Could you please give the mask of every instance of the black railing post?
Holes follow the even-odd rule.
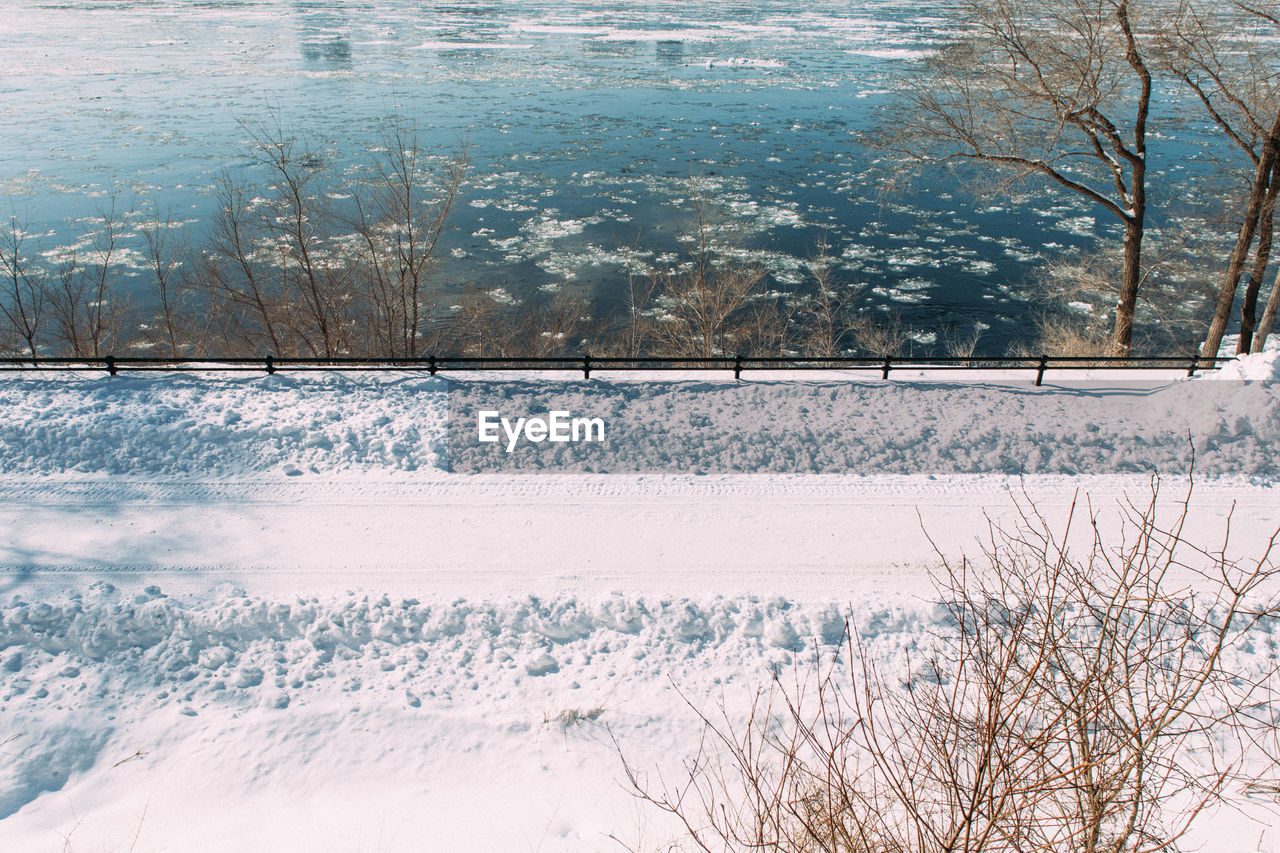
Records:
[[[734,376],[735,380],[740,380],[742,369],[742,359],[741,355],[735,355],[734,360]]]
[[[274,364],[274,357],[268,354],[265,358],[265,370],[268,375],[272,375],[276,372],[276,368]]]
[[[112,355],[107,355],[104,359],[107,370],[111,376],[116,376],[118,372],[118,368]]]
[[[1039,359],[1036,379],[1034,385],[1038,387],[1042,385],[1044,375],[1047,365],[1048,358],[1047,355],[1042,354]]]
[[[584,355],[583,360],[583,365],[582,367],[584,375],[584,379],[590,380],[591,364],[590,355]]]
[[[891,366],[891,357],[887,355],[884,358],[882,373],[882,379],[888,379]]]
[[[428,361],[429,367],[429,371],[430,375],[435,376],[438,370],[436,355],[430,355]]]

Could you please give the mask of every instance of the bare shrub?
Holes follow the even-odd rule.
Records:
[[[90,223],[91,230],[84,243],[61,256],[54,279],[48,289],[49,309],[53,335],[61,350],[74,357],[101,357],[112,353],[125,344],[124,323],[129,304],[116,292],[122,271],[120,260],[124,215],[119,212],[114,197],[109,207],[102,208]]]
[[[655,325],[655,334],[663,355],[678,356],[710,357],[735,354],[761,318],[747,309],[750,297],[765,273],[757,268],[736,268],[714,263],[709,257],[700,257],[691,268],[683,270],[664,270],[657,276],[665,303],[665,311],[660,323]]]
[[[851,324],[845,314],[845,304],[825,282],[819,279],[818,288],[812,298],[807,301],[800,313],[804,331],[803,341],[805,354],[819,358],[834,358],[844,355],[846,351],[845,343],[851,333]]]
[[[444,321],[441,338],[444,351],[464,356],[485,357],[511,356],[520,353],[515,342],[520,339],[523,326],[519,309],[520,303],[500,288],[483,289],[478,287],[468,291],[459,299],[455,312]]]
[[[368,315],[363,325],[372,339],[364,343],[372,352],[389,357],[415,357],[419,354],[424,322],[431,306],[423,304],[437,295],[429,289],[430,275],[437,263],[439,243],[464,182],[468,165],[465,150],[444,158],[432,158],[424,148],[414,125],[395,119],[379,145],[380,152],[371,175],[347,184],[355,209],[350,224],[357,238],[358,278]]]
[[[325,155],[279,125],[247,125],[255,158],[268,177],[268,186],[258,188],[225,172],[216,181],[217,212],[199,276],[211,305],[217,333],[227,351],[317,356],[359,355],[414,359],[439,343],[439,293],[431,286],[441,239],[468,172],[465,152],[436,156],[425,150],[412,123],[393,116],[372,160],[342,179],[332,173]]]
[[[554,714],[550,712],[545,713],[543,721],[544,725],[556,724],[563,732],[573,727],[598,720],[605,713],[606,707],[597,705],[589,708],[574,708],[566,709]]]
[[[1153,479],[1149,502],[1123,505],[1124,524],[1117,540],[1102,536],[1098,511],[1074,507],[1059,531],[1023,496],[1019,524],[1007,531],[993,526],[980,562],[941,560],[934,578],[944,619],[932,650],[903,658],[901,671],[885,668],[850,624],[846,646],[833,660],[758,692],[744,723],[723,704],[702,717],[703,737],[676,782],[651,784],[646,773],[624,761],[626,776],[638,796],[682,821],[688,847],[701,850],[868,851],[883,853],[946,851],[1075,851],[1129,853],[1183,849],[1188,830],[1207,807],[1237,796],[1248,775],[1244,745],[1275,734],[1275,709],[1257,710],[1278,674],[1276,661],[1254,657],[1258,672],[1234,672],[1227,656],[1248,646],[1251,631],[1262,619],[1276,618],[1274,536],[1248,561],[1229,557],[1227,545],[1200,547],[1183,539],[1190,495],[1170,520],[1157,511],[1159,481]],[[1089,523],[1092,543],[1081,553],[1067,545],[1072,524]]]
[[[799,341],[803,354],[820,358],[836,358],[852,353],[874,357],[900,355],[905,346],[908,336],[896,311],[880,316],[866,308],[858,309],[857,304],[866,291],[865,286],[852,287],[838,275],[836,261],[829,253],[829,246],[823,241],[818,244],[816,253],[807,263],[814,282],[814,292],[802,302],[795,318],[800,328]]]
[[[24,248],[27,238],[27,229],[13,216],[7,229],[0,233],[0,274],[3,278],[0,288],[0,310],[8,326],[8,332],[22,341],[31,359],[38,356],[48,304],[48,273],[32,259]]]
[[[650,354],[659,338],[661,309],[657,307],[656,301],[662,284],[658,276],[650,275],[640,275],[628,270],[623,315],[616,331],[606,336],[601,355],[636,358]]]
[[[764,268],[732,258],[731,246],[723,245],[713,237],[716,228],[709,201],[696,195],[689,203],[693,214],[693,228],[684,241],[689,247],[681,261],[657,270],[650,289],[658,294],[656,301],[662,310],[653,328],[657,348],[666,356],[709,357],[742,354],[745,346],[759,347],[762,340],[768,341],[769,315],[755,304],[760,296],[757,289],[766,276]]]
[[[594,331],[596,324],[591,314],[591,309],[586,300],[565,290],[560,290],[551,298],[524,306],[520,313],[520,338],[524,343],[517,342],[518,349],[532,357],[549,357],[570,355],[579,351],[584,340],[583,336]]]
[[[967,332],[961,332],[957,325],[952,325],[943,333],[942,342],[945,354],[949,357],[970,359],[974,359],[982,334],[982,328],[975,326]]]
[[[154,319],[146,328],[151,348],[172,359],[193,352],[202,352],[208,339],[210,317],[200,291],[195,285],[187,247],[180,237],[179,224],[174,222],[171,214],[162,219],[154,217],[142,225],[140,232],[143,239],[144,258],[153,284],[157,305]]]
[[[825,238],[817,244],[817,251],[807,264],[814,283],[814,292],[801,306],[797,318],[800,327],[801,347],[803,353],[818,358],[834,358],[846,355],[856,336],[857,330],[867,328],[854,313],[853,306],[866,288],[851,288],[837,275],[837,260],[830,255],[829,245]],[[887,347],[892,343],[886,339],[880,342]]]
[[[1009,356],[1029,358],[1041,356],[1078,358],[1091,357],[1105,357],[1109,355],[1110,345],[1105,328],[1092,318],[1086,317],[1077,318],[1062,314],[1052,315],[1042,315],[1035,323],[1033,339],[1014,342],[1009,348]]]
[[[862,312],[850,318],[848,325],[848,333],[856,350],[862,355],[883,356],[897,355],[901,353],[907,340],[907,335],[902,325],[900,316],[894,313],[879,317],[870,312]]]

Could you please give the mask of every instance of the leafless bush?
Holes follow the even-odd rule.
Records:
[[[3,298],[0,302],[0,308],[11,334],[21,339],[30,357],[35,358],[39,355],[42,330],[48,307],[48,274],[30,258],[24,247],[27,237],[26,228],[13,216],[7,229],[0,236],[0,273],[3,277]]]
[[[430,285],[441,238],[466,178],[466,152],[436,156],[425,150],[413,124],[393,117],[369,164],[342,180],[331,172],[325,154],[277,125],[247,126],[256,159],[268,176],[268,186],[258,187],[224,173],[215,183],[218,211],[199,273],[223,348],[232,352],[268,352],[280,355],[415,357],[437,338],[429,324],[439,316],[439,292]]]
[[[553,297],[522,308],[520,315],[521,326],[520,335],[523,342],[517,341],[517,349],[533,357],[546,357],[570,355],[579,351],[584,340],[584,335],[592,333],[597,327],[589,305],[585,300],[561,289]]]
[[[865,355],[896,355],[901,353],[907,339],[906,333],[902,326],[900,316],[895,313],[881,318],[869,312],[862,312],[852,317],[849,322],[848,332],[856,350]]]
[[[744,724],[722,704],[714,713],[700,713],[704,737],[677,782],[652,784],[642,770],[624,762],[626,775],[638,796],[682,821],[690,848],[702,850],[871,851],[882,853],[945,851],[1075,851],[1129,853],[1182,849],[1188,830],[1206,807],[1238,795],[1246,770],[1243,745],[1275,734],[1275,708],[1257,712],[1278,675],[1276,661],[1255,657],[1258,672],[1234,672],[1228,657],[1246,647],[1257,622],[1278,615],[1274,595],[1274,535],[1257,557],[1243,562],[1228,556],[1227,544],[1203,548],[1183,539],[1190,495],[1168,523],[1157,510],[1159,483],[1154,479],[1149,502],[1124,505],[1124,527],[1116,541],[1102,536],[1096,511],[1073,508],[1059,532],[1024,498],[1019,525],[1008,531],[993,526],[980,563],[942,559],[935,580],[946,619],[934,650],[904,660],[903,675],[887,670],[850,625],[848,644],[832,663],[758,693]],[[1067,545],[1073,523],[1089,523],[1092,543],[1081,553]]]
[[[573,727],[598,720],[607,711],[604,706],[598,705],[590,708],[572,708],[563,710],[557,713],[545,712],[543,721],[544,725],[556,724],[563,732]]]
[[[759,265],[742,262],[732,257],[733,245],[726,245],[714,236],[718,229],[711,201],[701,194],[696,194],[688,203],[692,218],[690,231],[680,236],[687,249],[678,260],[654,271],[652,282],[644,289],[653,295],[655,321],[649,328],[653,336],[653,348],[662,354],[674,357],[710,357],[740,354],[750,345],[759,346],[762,339],[767,339],[768,313],[760,310],[758,287],[767,274]]]
[[[443,323],[442,340],[445,351],[459,355],[481,357],[509,356],[520,353],[516,343],[521,337],[523,326],[520,311],[520,303],[500,288],[482,289],[477,287],[470,290],[461,297],[454,313]]]
[[[1074,317],[1062,314],[1052,315],[1043,315],[1035,322],[1033,338],[1016,341],[1010,345],[1008,352],[1009,356],[1030,358],[1042,355],[1077,358],[1086,357],[1105,357],[1109,355],[1110,345],[1105,327],[1090,317]]]
[[[373,337],[366,344],[372,352],[391,357],[416,357],[419,353],[424,321],[430,306],[424,303],[438,295],[429,289],[429,276],[437,261],[439,242],[464,182],[468,166],[465,151],[443,159],[437,167],[422,145],[415,126],[394,121],[382,142],[372,176],[347,183],[356,210],[350,224],[357,236],[358,280],[368,296],[364,303],[369,314],[364,324]]]
[[[174,222],[170,214],[162,220],[155,216],[141,226],[140,233],[143,239],[144,259],[152,280],[157,306],[154,320],[145,326],[152,349],[166,356],[175,358],[190,352],[204,352],[210,319],[200,303],[200,294],[194,282],[187,248],[179,235],[179,224]]]
[[[851,290],[836,274],[836,261],[829,253],[829,246],[825,239],[818,244],[816,254],[809,260],[808,267],[814,283],[813,293],[800,307],[798,320],[801,330],[801,352],[819,358],[832,358],[846,355],[859,324],[857,316],[852,316],[852,304],[861,293],[861,288]]]
[[[111,353],[126,344],[124,324],[129,304],[116,292],[122,269],[119,257],[124,215],[118,212],[114,197],[109,207],[101,209],[91,224],[92,231],[85,241],[86,245],[73,249],[62,257],[47,293],[53,336],[61,346],[61,350],[74,357],[100,357]]]
[[[943,341],[944,351],[947,357],[973,359],[977,351],[977,347],[982,335],[982,328],[975,327],[966,332],[961,332],[957,326],[952,325],[944,332]]]
[[[601,349],[602,355],[634,358],[650,354],[652,347],[659,338],[661,310],[655,305],[661,284],[659,277],[652,275],[641,275],[628,271],[623,314],[616,332],[603,336],[605,340]]]

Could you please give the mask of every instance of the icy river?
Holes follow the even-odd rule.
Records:
[[[252,181],[255,175],[246,128],[267,121],[303,138],[340,171],[366,159],[389,115],[413,120],[431,150],[445,156],[466,145],[472,164],[469,184],[447,236],[445,282],[482,282],[519,294],[560,281],[600,298],[678,247],[674,237],[688,228],[690,198],[707,198],[744,255],[767,266],[777,289],[804,288],[819,244],[840,261],[840,279],[881,309],[907,314],[924,348],[949,329],[978,330],[999,349],[1038,308],[1024,284],[1029,271],[1050,254],[1112,231],[1104,212],[1077,199],[1040,191],[1018,200],[975,199],[944,180],[890,196],[881,192],[890,163],[861,139],[892,94],[893,79],[943,44],[956,26],[941,3],[874,0],[639,2],[632,0],[507,0],[495,3],[382,0],[9,0],[0,16],[0,195],[9,213],[28,224],[47,251],[83,240],[99,210],[113,205],[134,222],[159,215],[202,227],[214,203],[210,185],[224,170]]]

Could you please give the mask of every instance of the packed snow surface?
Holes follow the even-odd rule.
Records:
[[[756,686],[835,650],[848,616],[887,668],[940,630],[927,575],[938,554],[976,553],[988,519],[1009,525],[1029,499],[1059,526],[1074,503],[1114,531],[1124,501],[1146,502],[1153,471],[1161,472],[1160,512],[1177,513],[1192,449],[1198,470],[1188,538],[1218,546],[1230,514],[1233,554],[1256,554],[1280,522],[1274,356],[1249,358],[1217,374],[1236,381],[1095,382],[1034,388],[1025,380],[858,382],[839,376],[737,383],[713,379],[499,382],[396,375],[74,376],[41,373],[0,378],[0,740],[0,850],[580,850],[663,849],[675,829],[638,805],[621,784],[620,748],[638,766],[672,768],[696,747],[697,707],[744,708]],[[501,388],[512,410],[556,400],[610,407],[617,446],[587,466],[565,456],[468,474],[456,417]],[[1266,814],[1255,822],[1215,816],[1215,850],[1280,851],[1280,831]],[[1275,657],[1278,639],[1268,622],[1253,641],[1253,655]],[[647,430],[660,421],[679,439],[666,452]],[[1241,653],[1230,664],[1245,676],[1265,658]],[[838,428],[847,413],[861,413],[856,427]]]

